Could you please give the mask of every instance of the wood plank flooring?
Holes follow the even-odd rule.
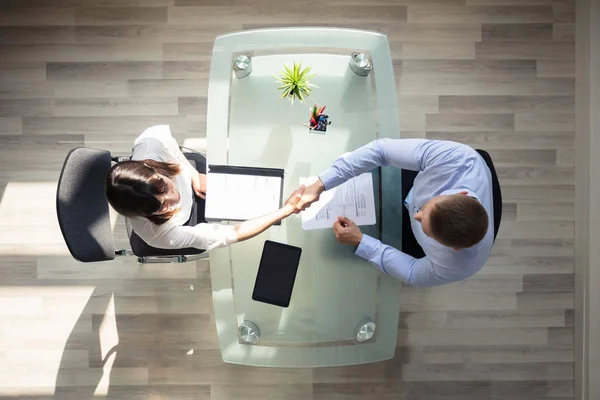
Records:
[[[365,399],[464,400],[573,399],[574,82],[574,0],[311,0],[303,2],[264,0],[2,0],[0,12],[0,398],[63,399],[251,399],[320,400]],[[220,357],[211,300],[209,263],[141,266],[130,260],[92,265],[79,264],[69,257],[57,226],[54,208],[55,185],[65,155],[73,146],[90,146],[127,154],[133,140],[147,125],[169,123],[177,140],[205,136],[206,100],[212,42],[217,35],[245,29],[296,25],[344,26],[379,31],[389,36],[396,74],[400,121],[403,136],[454,140],[488,150],[495,160],[504,193],[504,219],[492,258],[482,272],[467,281],[431,289],[404,288],[395,359],[372,365],[294,370],[243,367],[223,364]],[[126,243],[122,218],[114,217],[117,242]]]

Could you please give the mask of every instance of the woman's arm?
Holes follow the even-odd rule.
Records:
[[[181,166],[189,171],[192,183],[192,187],[196,195],[204,200],[206,197],[206,175],[197,171],[196,169],[180,150],[179,148],[177,157],[180,162]]]
[[[178,226],[161,235],[157,235],[150,227],[148,231],[142,227],[133,228],[137,234],[150,245],[158,248],[169,249],[177,249],[189,247],[193,247],[209,251],[218,248],[227,246],[239,241],[247,240],[263,232],[275,223],[294,213],[294,207],[302,195],[305,187],[302,186],[294,192],[279,211],[235,225],[226,225],[207,223],[203,223],[193,226]]]
[[[237,241],[240,242],[254,237],[265,231],[267,229],[274,224],[286,218],[295,212],[295,207],[302,195],[305,188],[302,184],[298,189],[293,192],[282,208],[274,212],[261,217],[243,222],[235,226],[235,230],[237,235]]]
[[[197,174],[198,172],[190,162],[185,156],[183,152],[178,148],[177,149],[177,157],[182,167],[188,169],[191,173],[193,172]]]

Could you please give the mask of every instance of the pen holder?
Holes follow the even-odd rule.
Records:
[[[319,107],[316,103],[313,107],[309,108],[310,114],[309,123],[304,125],[308,127],[312,132],[312,130],[322,132],[326,132],[327,126],[331,124],[331,121],[329,121],[329,116],[323,113],[326,107],[326,106]]]

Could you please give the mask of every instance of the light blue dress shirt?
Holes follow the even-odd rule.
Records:
[[[331,167],[319,176],[328,190],[341,184],[347,180],[380,166],[391,166],[403,169],[419,171],[412,188],[404,201],[411,218],[411,225],[415,238],[426,254],[425,258],[417,259],[381,242],[365,234],[355,254],[371,263],[383,272],[404,281],[413,286],[433,286],[462,280],[478,272],[489,258],[493,242],[493,200],[490,170],[476,151],[470,147],[456,142],[418,139],[379,139],[339,158]],[[466,190],[469,195],[480,201],[488,213],[489,223],[488,230],[483,240],[471,248],[455,250],[439,243],[424,233],[420,222],[415,220],[414,216],[423,205],[432,198],[441,195],[454,194]],[[400,198],[397,206],[403,205]]]

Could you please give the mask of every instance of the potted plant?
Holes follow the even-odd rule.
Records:
[[[298,99],[303,104],[310,94],[313,87],[318,87],[310,83],[310,80],[318,74],[310,74],[312,67],[310,66],[302,69],[302,62],[298,63],[294,62],[293,66],[284,65],[283,69],[277,77],[276,75],[277,81],[283,84],[277,89],[282,91],[281,98],[289,98],[293,105],[295,99]]]

